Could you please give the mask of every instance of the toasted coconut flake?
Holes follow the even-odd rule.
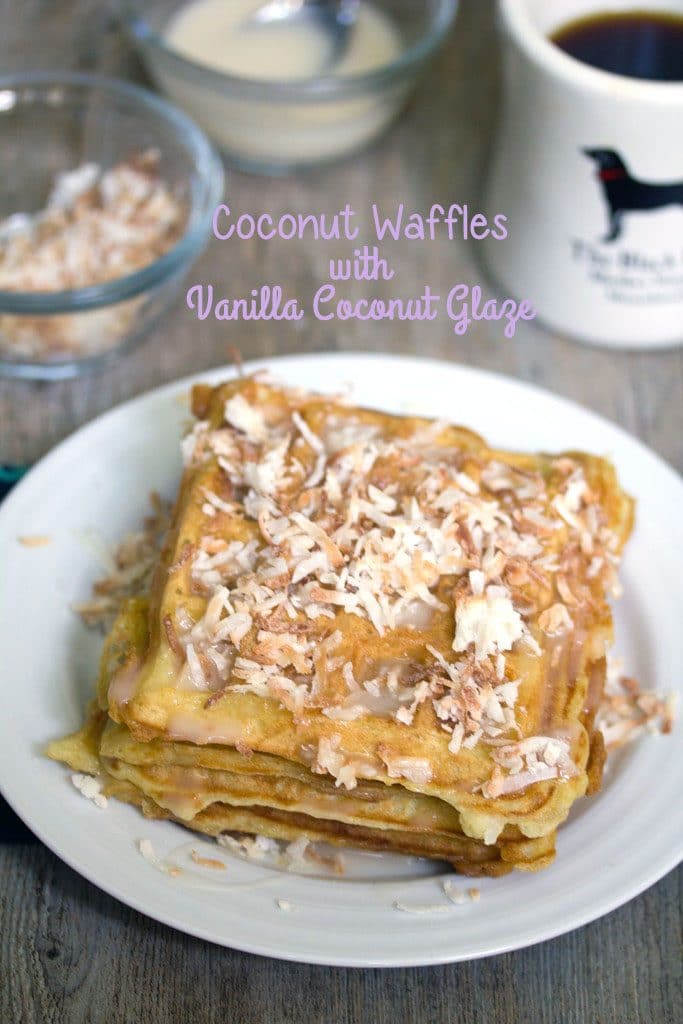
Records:
[[[570,631],[574,628],[574,624],[568,610],[564,604],[559,603],[555,603],[540,614],[538,621],[539,628],[548,635],[553,636]]]
[[[239,392],[225,403],[224,416],[227,423],[246,436],[248,440],[256,444],[263,442],[268,437],[268,431],[262,411],[249,403]]]
[[[418,915],[446,914],[454,912],[453,907],[465,905],[479,900],[481,895],[479,888],[469,888],[465,891],[457,888],[451,879],[446,879],[441,886],[448,903],[408,904],[400,900],[394,901],[393,906],[396,910],[406,913]]]
[[[169,646],[175,655],[180,658],[184,658],[184,650],[178,638],[171,616],[167,614],[163,618],[163,625]]]
[[[543,736],[531,736],[511,744],[507,743],[492,747],[491,753],[496,764],[492,776],[482,788],[483,795],[489,799],[521,791],[533,783],[560,778],[567,779],[578,775],[578,770],[572,758],[569,744],[565,739]],[[501,773],[500,768],[505,770],[506,774]]]
[[[443,891],[450,901],[456,905],[463,905],[469,902],[475,902],[479,900],[481,896],[481,891],[477,888],[469,888],[464,891],[457,887],[453,879],[446,879],[442,885]]]
[[[147,839],[140,839],[138,845],[139,851],[142,856],[147,862],[155,865],[159,863],[159,861],[154,850],[151,840]]]
[[[157,870],[172,877],[176,877],[182,874],[182,870],[175,865],[167,863],[157,856],[152,843],[149,839],[142,839],[138,841],[138,850],[142,857],[153,867]]]
[[[189,673],[189,677],[194,688],[200,690],[205,690],[210,688],[200,659],[192,643],[186,645],[185,651]]]
[[[419,787],[427,785],[432,780],[432,768],[429,759],[397,755],[384,745],[379,745],[378,753],[385,765],[389,777],[404,779]]]
[[[153,263],[175,245],[186,224],[185,206],[159,175],[159,151],[149,150],[105,170],[96,164],[84,164],[57,177],[45,208],[33,215],[15,214],[0,225],[0,290],[25,292],[53,292],[93,286],[127,276]],[[35,359],[85,355],[103,351],[119,341],[130,326],[144,297],[140,296],[82,317],[70,315],[25,317],[1,316],[3,344],[18,355]]]
[[[609,656],[607,678],[602,701],[596,716],[596,726],[603,734],[606,748],[609,753],[633,741],[645,731],[666,734],[671,732],[675,720],[677,707],[677,694],[662,694],[655,691],[642,689],[636,680],[622,674],[622,664],[620,660]]]
[[[455,618],[456,628],[453,649],[458,652],[465,652],[470,646],[474,646],[476,659],[481,659],[501,651],[509,650],[524,633],[524,626],[520,615],[514,608],[509,597],[497,594],[492,595],[490,589],[486,594],[476,595],[466,598],[456,606]]]
[[[403,913],[416,915],[447,914],[452,912],[452,908],[448,904],[434,903],[429,904],[425,903],[421,904],[417,903],[413,904],[407,904],[400,900],[393,901],[393,908]]]
[[[261,835],[251,836],[246,835],[240,836],[223,833],[216,836],[216,842],[242,858],[257,863],[261,863],[267,860],[279,857],[280,847],[277,841]]]
[[[343,876],[345,873],[345,864],[343,856],[340,853],[322,852],[313,844],[309,844],[305,851],[305,858],[316,865],[324,868],[331,873],[337,876]]]
[[[224,871],[227,867],[225,863],[219,859],[202,856],[197,849],[192,849],[191,854],[191,858],[194,863],[200,866],[211,869]]]
[[[149,497],[153,513],[145,518],[141,530],[127,535],[112,551],[105,547],[102,553],[109,575],[97,580],[93,586],[93,596],[91,600],[74,604],[72,608],[82,619],[87,626],[102,629],[110,626],[125,600],[145,592],[149,587],[170,518],[170,503],[163,501],[155,492]]]
[[[325,446],[321,439],[313,432],[300,414],[295,411],[292,415],[292,421],[306,442],[316,454],[316,462],[314,467],[304,484],[304,488],[311,488],[317,486],[324,478],[327,459]]]
[[[103,784],[101,779],[86,774],[78,773],[73,773],[70,778],[73,785],[85,798],[89,800],[101,809],[105,809],[109,802],[102,792],[103,788]]]
[[[329,737],[321,737],[318,744],[311,767],[312,772],[319,774],[328,774],[335,778],[336,787],[344,786],[348,791],[356,788],[358,775],[367,778],[373,778],[378,774],[377,766],[371,760],[357,757],[349,758],[340,746],[341,738],[337,733]]]
[[[22,535],[17,538],[19,543],[26,547],[33,548],[48,546],[52,541],[52,537],[49,535]]]

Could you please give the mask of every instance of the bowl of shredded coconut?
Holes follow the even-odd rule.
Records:
[[[0,76],[0,124],[4,138],[0,158],[3,187],[0,197],[0,374],[33,379],[66,378],[97,367],[131,349],[147,335],[177,294],[184,275],[209,239],[212,212],[221,195],[223,180],[221,162],[203,133],[188,117],[149,92],[126,83],[86,74],[45,72]]]

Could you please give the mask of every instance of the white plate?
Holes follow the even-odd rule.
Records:
[[[99,643],[68,608],[72,601],[85,598],[100,566],[83,533],[95,527],[111,542],[139,523],[150,488],[172,496],[179,476],[178,438],[188,411],[182,401],[190,380],[162,388],[113,410],[71,437],[34,468],[0,508],[1,589],[0,599],[0,703],[3,709],[0,751],[0,785],[5,796],[31,829],[67,863],[110,894],[161,922],[221,944],[276,957],[332,965],[377,966],[417,965],[462,960],[523,947],[578,927],[625,903],[674,867],[683,855],[683,802],[680,798],[683,752],[678,735],[646,737],[625,750],[611,767],[601,795],[580,803],[559,836],[557,863],[537,875],[516,874],[479,883],[481,901],[455,906],[444,897],[442,868],[409,858],[350,854],[345,878],[301,876],[246,862],[192,836],[172,823],[148,822],[133,808],[112,802],[102,811],[76,793],[64,768],[40,756],[46,741],[78,726],[87,694],[91,692]],[[353,381],[356,401],[396,411],[418,411],[470,425],[499,445],[529,449],[587,448],[613,457],[625,487],[638,498],[638,524],[623,565],[625,595],[617,609],[618,647],[630,669],[648,688],[682,689],[683,527],[683,481],[649,450],[614,426],[575,405],[519,382],[450,364],[380,356],[332,355],[286,358],[268,363],[282,379],[315,389],[332,390]],[[175,878],[161,872],[140,857],[137,840],[149,838],[160,856],[171,855],[187,869]],[[226,860],[225,873],[200,867],[187,858],[192,845]],[[18,535],[49,534],[49,546],[28,548],[17,542]],[[396,900],[408,906],[439,905],[433,912],[414,914],[395,909]],[[231,371],[213,371],[200,379],[218,381]]]

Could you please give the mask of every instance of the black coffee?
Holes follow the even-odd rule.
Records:
[[[558,30],[551,36],[551,40],[569,55],[585,63],[609,72],[636,78],[661,81],[683,81],[683,16],[667,12],[632,11],[620,13],[605,12],[572,21]]]

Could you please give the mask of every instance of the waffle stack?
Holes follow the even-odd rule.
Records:
[[[552,456],[500,452],[466,429],[439,422],[354,408],[345,401],[282,388],[258,376],[193,389],[195,425],[182,443],[185,468],[170,527],[149,592],[130,599],[122,606],[103,651],[97,699],[81,732],[51,745],[49,755],[102,778],[105,793],[140,806],[146,816],[168,818],[212,836],[230,830],[289,840],[305,837],[334,844],[442,858],[467,875],[491,875],[546,866],[554,856],[556,831],[576,799],[598,787],[605,753],[593,719],[604,685],[606,652],[613,639],[608,596],[616,590],[618,559],[632,526],[633,508],[606,460],[577,452]]]

